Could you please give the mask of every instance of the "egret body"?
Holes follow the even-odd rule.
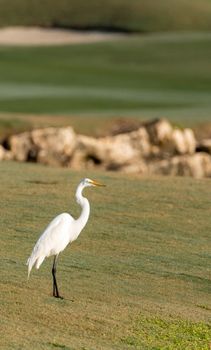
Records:
[[[38,269],[46,257],[54,256],[52,271],[53,283],[53,296],[57,298],[62,298],[60,296],[56,279],[56,266],[57,260],[59,253],[63,251],[69,243],[71,243],[77,239],[80,233],[85,226],[88,220],[90,213],[90,205],[88,199],[83,196],[82,192],[85,187],[94,186],[106,186],[90,179],[86,178],[79,183],[76,192],[76,202],[80,205],[82,209],[81,214],[78,219],[74,219],[69,213],[63,213],[57,216],[51,221],[38,240],[34,247],[30,257],[27,262],[28,268],[28,278],[29,278],[31,270],[34,265]]]

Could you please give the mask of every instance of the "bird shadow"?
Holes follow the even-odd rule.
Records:
[[[25,182],[34,184],[43,185],[53,185],[58,184],[58,181],[48,181],[34,180],[26,180]]]
[[[55,297],[51,295],[49,295],[48,298],[48,302],[53,302],[60,303],[65,305],[67,303],[74,303],[75,301],[75,299],[66,297]]]

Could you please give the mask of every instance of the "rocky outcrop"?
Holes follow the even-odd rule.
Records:
[[[211,158],[208,154],[204,153],[196,153],[192,155],[175,156],[169,159],[166,159],[155,162],[151,162],[149,165],[149,173],[152,174],[166,175],[175,176],[189,176],[197,178],[207,177],[211,177]]]
[[[61,128],[48,128],[35,130],[12,136],[6,141],[7,149],[0,145],[0,160],[8,159],[12,159],[23,162],[28,161],[33,161],[48,165],[56,165],[70,167],[74,169],[82,169],[99,168],[105,170],[110,170],[121,171],[127,173],[134,173],[150,175],[152,174],[182,176],[192,176],[197,178],[206,177],[211,177],[211,140],[206,140],[198,145],[192,130],[188,128],[183,130],[173,127],[167,120],[161,119],[146,123],[142,125],[136,130],[131,131],[98,138],[95,138],[82,135],[76,135],[74,131],[71,127]]]
[[[197,146],[197,151],[200,152],[205,152],[211,155],[211,139],[204,139],[206,140],[202,140]]]
[[[52,165],[59,165],[64,166],[68,164],[76,145],[76,137],[75,133],[71,127],[65,128],[50,128],[33,130],[33,131],[11,136],[8,141],[8,146],[10,150],[13,155],[13,159],[24,162],[25,161],[32,161]]]
[[[17,135],[11,136],[8,141],[8,146],[11,151],[11,152],[13,155],[13,159],[18,161],[22,161],[23,162],[29,160],[29,155],[31,151],[31,154],[33,150],[32,147],[31,136],[29,132],[24,132],[24,133]]]
[[[122,134],[114,136],[109,136],[96,139],[95,138],[79,135],[76,149],[71,160],[70,165],[75,168],[96,166],[101,167],[108,170],[116,170],[121,169],[122,166],[129,164],[135,163],[140,159],[148,157],[151,153],[151,146],[147,132],[145,128],[141,128],[136,131],[126,134]]]
[[[164,154],[169,155],[169,156],[179,154],[177,155],[184,154],[193,154],[196,149],[196,140],[193,132],[191,129],[187,128],[183,130],[177,128],[173,128],[173,127],[168,121],[164,119],[159,119],[161,120],[156,120],[146,125],[146,129],[149,134],[151,144],[157,145],[159,149],[161,156]]]
[[[13,155],[11,151],[6,150],[1,144],[0,147],[0,161],[5,160],[11,160],[13,159]]]

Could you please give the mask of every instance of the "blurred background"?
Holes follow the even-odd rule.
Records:
[[[157,1],[147,0],[91,0],[87,2],[83,0],[9,0],[0,0],[0,138],[9,133],[18,132],[36,127],[54,125],[72,125],[77,132],[92,135],[102,134],[115,121],[127,120],[129,124],[154,118],[165,117],[180,127],[190,126],[205,134],[206,138],[211,136],[211,97],[211,0],[161,0]]]

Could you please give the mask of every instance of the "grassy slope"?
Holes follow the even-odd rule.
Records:
[[[106,30],[119,30],[147,32],[170,30],[211,30],[211,5],[210,0],[171,0],[161,0],[157,1],[151,0],[107,0],[106,2],[102,0],[91,0],[87,2],[83,0],[59,0],[47,0],[43,1],[39,0],[11,0],[0,0],[0,5],[1,9],[0,16],[0,25],[31,25],[54,26],[88,28],[98,28]]]
[[[192,124],[197,121],[210,120],[211,106],[210,98],[211,86],[211,36],[202,34],[164,34],[158,35],[124,39],[117,42],[104,43],[91,45],[80,45],[61,47],[39,48],[0,48],[0,111],[12,113],[24,113],[80,115],[91,116],[95,119],[99,116],[109,117],[120,116],[138,116],[142,118],[153,117],[166,117],[183,124]]]
[[[0,328],[2,332],[0,346],[4,349],[89,349],[141,349],[208,350],[208,342],[211,337],[210,318],[211,303],[210,294],[211,285],[209,268],[210,252],[210,229],[211,225],[210,198],[211,193],[209,180],[195,180],[187,178],[161,178],[147,179],[106,173],[79,173],[69,170],[26,164],[0,163],[1,173],[0,262],[1,266],[0,295]],[[85,175],[99,179],[107,184],[107,189],[89,189],[85,191],[92,204],[91,215],[88,225],[77,241],[60,256],[58,271],[58,277],[64,301],[56,300],[51,297],[51,259],[46,260],[38,272],[34,270],[28,283],[25,262],[37,238],[49,220],[60,212],[70,210],[72,214],[79,215],[79,209],[76,205],[73,198],[75,187],[81,177]]]

